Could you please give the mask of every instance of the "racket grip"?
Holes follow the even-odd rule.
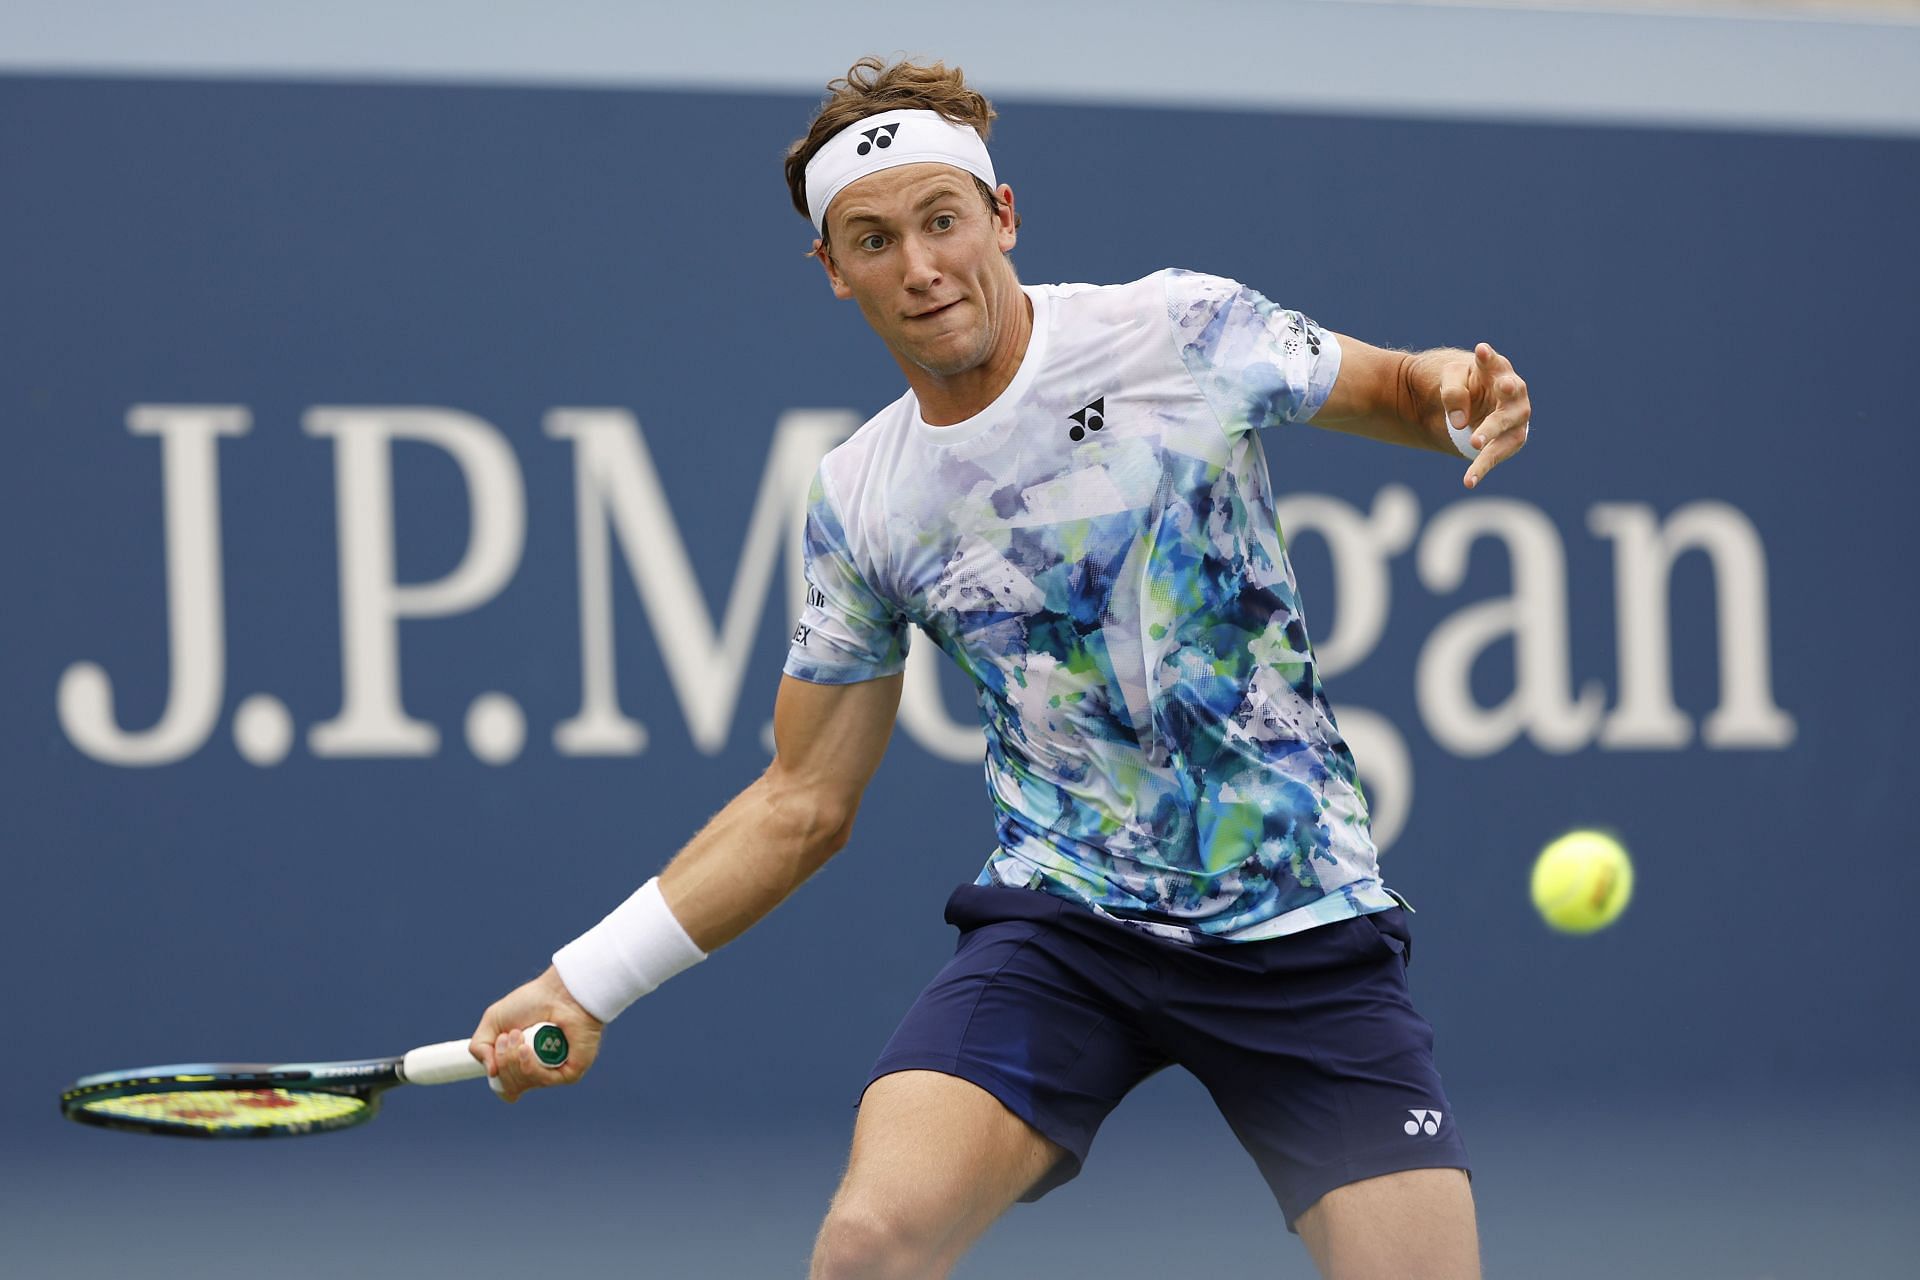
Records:
[[[401,1066],[401,1074],[408,1083],[424,1085],[443,1084],[478,1078],[486,1075],[486,1066],[471,1056],[468,1040],[457,1040],[416,1048],[405,1054]]]
[[[470,1054],[467,1040],[457,1040],[416,1048],[403,1057],[400,1073],[408,1083],[426,1085],[451,1083],[479,1078],[486,1075],[486,1067]],[[541,1023],[525,1029],[524,1034],[536,1048],[536,1055],[546,1065],[556,1068],[564,1064],[567,1054],[565,1035],[553,1023]],[[557,1058],[553,1046],[557,1036]]]

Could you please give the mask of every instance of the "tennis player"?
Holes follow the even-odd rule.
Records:
[[[918,627],[977,683],[997,841],[983,871],[947,904],[959,948],[905,1015],[864,1090],[848,1168],[815,1245],[815,1277],[941,1276],[1004,1210],[1075,1177],[1105,1115],[1150,1072],[1178,1063],[1204,1082],[1324,1276],[1477,1277],[1478,1247],[1466,1152],[1405,979],[1411,948],[1406,910],[1381,880],[1355,767],[1320,685],[1255,428],[1299,422],[1468,458],[1469,489],[1527,441],[1527,386],[1494,348],[1397,353],[1335,333],[1233,281],[1174,269],[1121,285],[1022,285],[1010,260],[1020,219],[985,146],[994,111],[954,68],[865,59],[836,82],[812,127],[789,151],[786,177],[834,296],[853,301],[901,368],[909,390],[826,457],[812,486],[804,536],[809,589],[777,694],[775,760],[648,884],[555,957],[552,969],[488,1009],[471,1042],[510,1100],[537,1084],[575,1080],[594,1060],[601,1027],[637,997],[749,929],[847,843],[861,797],[889,741],[911,629]],[[568,1031],[575,1055],[558,1077],[507,1036],[545,1019]]]

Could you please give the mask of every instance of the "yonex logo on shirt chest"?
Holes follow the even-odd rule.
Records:
[[[1104,395],[1097,398],[1080,410],[1068,416],[1073,425],[1069,428],[1068,433],[1071,439],[1076,442],[1080,441],[1090,432],[1098,432],[1104,427]]]

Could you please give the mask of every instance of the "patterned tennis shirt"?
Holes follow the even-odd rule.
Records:
[[[958,425],[929,426],[910,391],[825,457],[811,490],[804,535],[809,594],[784,671],[810,683],[849,684],[900,672],[916,626],[971,676],[986,737],[985,773],[999,840],[977,882],[1042,890],[1174,940],[1257,941],[1396,905],[1379,879],[1365,801],[1317,675],[1295,580],[1276,520],[1266,462],[1253,428],[1311,419],[1325,401],[1341,366],[1338,340],[1307,319],[1228,279],[1169,269],[1124,286],[1028,285],[1034,332],[1015,378],[987,409]]]

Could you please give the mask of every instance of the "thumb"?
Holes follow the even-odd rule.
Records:
[[[498,1031],[490,1012],[471,1035],[468,1046],[469,1053],[486,1067],[488,1076],[495,1076],[499,1069],[495,1059],[495,1043]]]
[[[1442,370],[1439,392],[1443,416],[1442,427],[1457,452],[1470,459],[1477,456],[1478,450],[1472,445],[1470,420],[1471,396],[1468,380],[1472,366],[1470,362],[1451,362]]]
[[[1465,362],[1450,362],[1442,372],[1439,389],[1439,396],[1444,420],[1442,425],[1452,434],[1462,431],[1468,426],[1471,397],[1468,379],[1472,364]]]

